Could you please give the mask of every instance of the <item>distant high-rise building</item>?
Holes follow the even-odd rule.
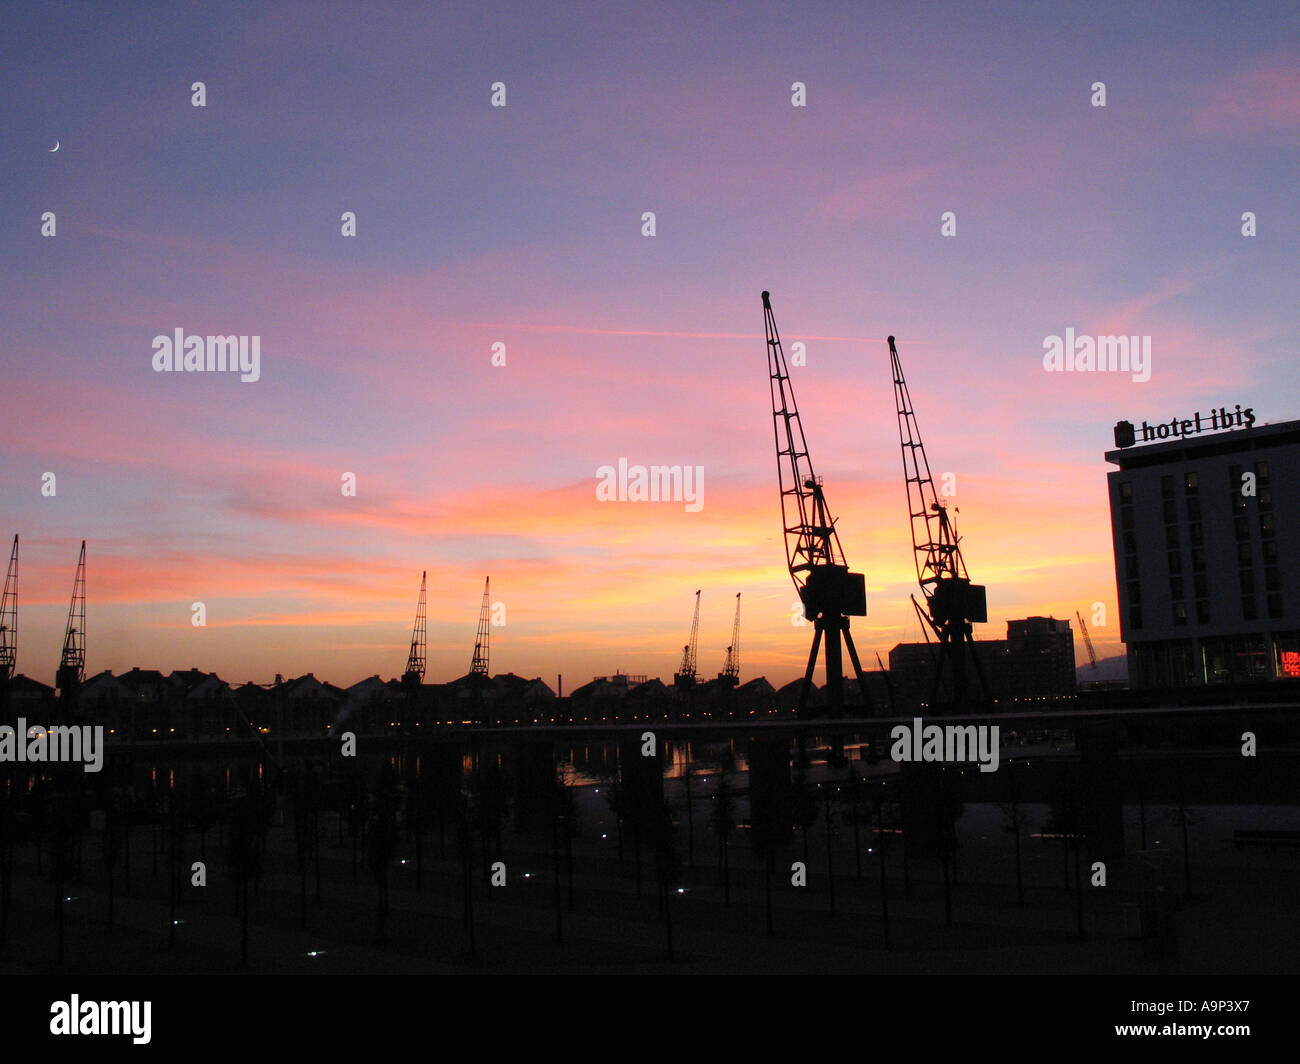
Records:
[[[1255,682],[1300,677],[1300,564],[1295,549],[1300,533],[1300,421],[1256,426],[1253,411],[1219,409],[1190,418],[1137,428],[1125,421],[1115,427],[1116,449],[1104,455],[1117,469],[1108,474],[1121,632],[1127,646],[1130,685],[1135,688]]]
[[[1009,708],[1060,704],[1063,708],[1076,694],[1073,634],[1069,621],[1050,617],[1032,617],[1007,621],[1007,638],[1000,640],[975,639],[973,649],[994,697],[1002,708]],[[935,646],[923,643],[897,644],[889,653],[889,680],[893,687],[896,709],[900,712],[912,712],[927,705],[933,691]],[[940,693],[940,702],[945,697],[946,682]]]

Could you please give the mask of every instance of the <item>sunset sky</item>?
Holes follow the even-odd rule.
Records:
[[[763,675],[779,686],[802,672],[812,633],[791,623],[795,592],[785,567],[759,292],[768,288],[787,350],[803,341],[808,363],[791,371],[809,445],[851,566],[867,575],[869,615],[852,626],[864,663],[921,634],[886,337],[895,334],[933,471],[955,473],[966,563],[988,590],[990,621],[976,636],[1002,638],[1007,618],[1107,610],[1092,634],[1099,656],[1120,653],[1104,459],[1117,418],[1166,420],[1241,402],[1266,423],[1300,418],[1297,176],[1300,157],[1300,15],[1294,5],[742,5],[309,4],[25,5],[7,10],[0,45],[0,311],[4,324],[0,537],[22,536],[18,671],[52,683],[80,540],[87,540],[87,671],[201,667],[234,682],[310,672],[340,684],[403,670],[421,570],[429,570],[429,682],[467,672],[485,574],[507,618],[493,633],[492,668],[574,686],[615,670],[671,677],[688,633],[695,589],[702,588],[700,674],[722,669],[736,591],[743,593],[741,680]],[[153,371],[153,337],[175,331],[260,336],[262,377]],[[1151,336],[1152,377],[1044,371],[1044,338],[1077,332]],[[596,501],[597,468],[619,462],[703,466],[704,505]],[[357,236],[340,235],[342,212],[356,212]],[[940,236],[943,212],[956,212],[956,236]],[[44,211],[56,213],[57,236],[41,236]],[[806,107],[791,106],[793,82],[806,84]],[[1242,236],[1244,211],[1255,212],[1258,236]],[[191,625],[193,602],[205,603],[207,627]],[[191,106],[194,81],[206,84],[206,107]],[[506,85],[506,107],[491,106],[492,83]]]

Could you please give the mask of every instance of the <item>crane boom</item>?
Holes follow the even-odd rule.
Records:
[[[1076,609],[1076,614],[1084,640],[1091,667],[1095,669],[1099,668],[1094,648],[1086,625],[1080,613]]]
[[[768,292],[762,292],[776,448],[788,569],[797,589],[802,592],[813,569],[828,566],[846,567],[834,520],[829,516],[820,479],[813,470]]]
[[[968,578],[958,539],[945,507],[938,498],[893,335],[888,340],[894,379],[897,413],[917,576],[921,589],[927,600],[931,598],[939,581],[950,578]]]
[[[6,683],[13,678],[16,667],[17,639],[17,573],[19,538],[17,533],[14,537],[3,593],[3,597],[0,601],[0,683]]]
[[[980,662],[973,649],[972,622],[987,622],[986,588],[971,582],[960,548],[960,540],[946,506],[937,494],[893,335],[888,340],[916,573],[925,606],[912,599],[918,618],[937,636],[939,644],[930,703],[932,707],[938,699],[945,667],[951,667],[954,701],[963,709],[967,699],[966,661],[970,661],[976,675],[980,698],[988,698],[988,689]]]

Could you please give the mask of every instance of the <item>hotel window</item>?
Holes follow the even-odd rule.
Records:
[[[1256,602],[1253,596],[1243,597],[1241,601],[1242,605],[1243,620],[1257,620],[1257,613]]]
[[[1257,461],[1254,468],[1257,485],[1262,484],[1267,484],[1269,481],[1269,465],[1267,461]]]
[[[1197,618],[1197,624],[1210,624],[1211,618],[1208,600],[1199,600],[1196,602]]]
[[[1183,579],[1179,576],[1174,576],[1170,578],[1170,591],[1171,599],[1180,600],[1184,597]]]
[[[1127,530],[1133,528],[1134,523],[1133,512],[1131,507],[1126,506],[1121,508],[1121,528]]]
[[[1126,554],[1136,554],[1137,550],[1135,534],[1131,531],[1123,532],[1123,538],[1124,550]]]
[[[1201,518],[1201,509],[1199,497],[1194,496],[1188,498],[1186,502],[1188,521],[1199,521]]]
[[[1241,595],[1253,595],[1255,590],[1253,576],[1253,571],[1250,569],[1241,569],[1239,572],[1239,584]]]
[[[1282,596],[1279,594],[1268,594],[1267,599],[1268,613],[1270,618],[1281,618],[1283,615],[1283,609]]]
[[[1280,582],[1279,571],[1276,566],[1272,566],[1265,569],[1265,587],[1268,592],[1280,592]]]
[[[1172,475],[1166,475],[1161,477],[1161,490],[1162,498],[1169,499],[1173,497],[1174,491],[1173,479]]]
[[[1122,502],[1131,502],[1133,497],[1132,483],[1128,481],[1123,481],[1119,483],[1119,495]]]
[[[1129,581],[1127,589],[1128,597],[1128,601],[1132,604],[1140,603],[1141,599],[1140,585],[1140,581]]]
[[[1199,573],[1194,576],[1194,586],[1195,596],[1199,599],[1208,598],[1208,582],[1205,573]]]
[[[1130,580],[1137,580],[1139,576],[1138,562],[1136,556],[1129,556],[1125,558],[1126,577]]]
[[[1270,539],[1262,541],[1262,548],[1263,558],[1266,564],[1276,564],[1277,560],[1277,548],[1275,539]]]
[[[1173,603],[1173,622],[1175,626],[1185,626],[1187,623],[1187,612],[1185,603],[1179,602]]]
[[[1247,541],[1238,543],[1238,564],[1241,566],[1248,566],[1252,564],[1251,544]]]
[[[1168,573],[1175,574],[1181,573],[1182,569],[1181,562],[1181,554],[1177,552],[1170,552],[1167,556]]]
[[[1189,529],[1189,542],[1194,546],[1199,546],[1203,543],[1202,524],[1198,521],[1190,524]]]
[[[1199,480],[1198,473],[1194,471],[1189,471],[1185,473],[1184,481],[1185,493],[1192,494],[1199,492]]]
[[[1203,547],[1194,547],[1191,552],[1193,572],[1203,572],[1206,567],[1206,556]]]
[[[1237,540],[1249,540],[1249,527],[1248,516],[1240,515],[1234,518],[1234,532]]]
[[[1262,513],[1259,518],[1261,537],[1265,539],[1271,538],[1274,534],[1274,515],[1270,513]]]
[[[1135,630],[1139,630],[1143,627],[1142,608],[1140,605],[1130,605],[1129,612],[1130,627]]]
[[[1166,527],[1166,545],[1168,550],[1178,550],[1180,545],[1179,533],[1177,525],[1170,525]]]
[[[1166,499],[1163,504],[1163,516],[1164,520],[1167,524],[1176,522],[1178,518],[1176,504],[1173,499]]]

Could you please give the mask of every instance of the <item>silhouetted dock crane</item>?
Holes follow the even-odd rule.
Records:
[[[85,541],[82,541],[69,610],[60,662],[56,675],[56,685],[60,699],[66,704],[74,704],[84,679],[85,653]]]
[[[674,679],[676,689],[680,692],[687,692],[694,688],[697,678],[697,647],[701,590],[695,592],[695,603],[693,619],[689,642],[683,648],[682,660]]]
[[[426,586],[427,572],[422,572],[422,577],[407,664],[401,682],[404,689],[417,689],[423,684],[426,668],[427,644],[426,627]]]
[[[486,577],[475,645],[470,672],[471,676],[489,677],[490,612],[490,577]]]
[[[990,696],[983,670],[973,646],[973,623],[987,623],[986,588],[971,582],[960,549],[960,542],[945,505],[938,500],[893,336],[888,338],[917,577],[926,603],[923,608],[913,594],[912,601],[928,643],[932,631],[938,641],[930,706],[935,707],[946,668],[951,672],[955,707],[965,709],[969,704],[968,661],[978,683],[977,701],[986,702]]]
[[[741,593],[736,594],[736,605],[731,642],[727,649],[723,673],[719,674],[719,679],[727,686],[733,687],[739,684],[739,653],[740,603]]]
[[[847,648],[859,682],[866,713],[872,712],[868,685],[849,630],[850,616],[866,616],[865,578],[861,573],[850,573],[824,498],[822,482],[813,471],[768,293],[762,292],[775,439],[788,569],[803,604],[804,616],[814,624],[814,638],[798,703],[798,716],[804,716],[820,646],[825,637],[826,711],[828,718],[843,715],[843,685],[841,640]]]
[[[17,635],[17,574],[19,537],[15,534],[2,597],[0,601],[0,686],[6,689],[16,671]]]
[[[489,685],[490,617],[490,577],[486,577],[471,668],[468,676],[471,708],[471,719],[482,721],[489,724],[493,723],[489,709],[484,706],[484,689]]]

